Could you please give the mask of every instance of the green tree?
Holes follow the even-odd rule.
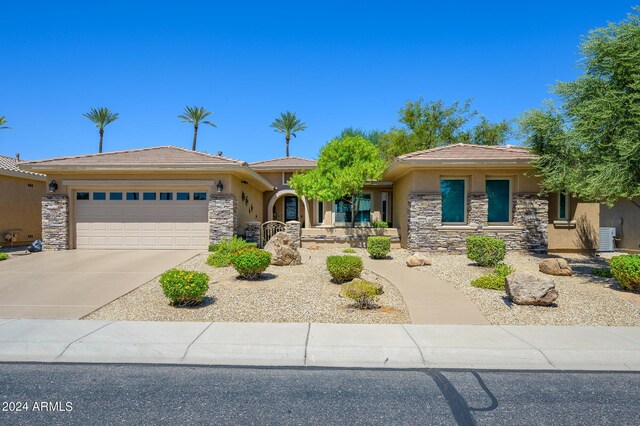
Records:
[[[640,8],[636,8],[621,23],[611,23],[606,27],[593,30],[582,41],[580,66],[583,73],[574,81],[557,83],[551,91],[559,97],[561,107],[556,107],[549,100],[542,108],[525,112],[519,120],[520,132],[523,140],[540,158],[534,163],[543,179],[543,189],[547,191],[568,191],[586,201],[607,203],[611,205],[618,199],[632,199],[640,196]]]
[[[82,115],[87,118],[94,123],[94,124],[99,130],[99,153],[102,153],[103,149],[103,142],[104,128],[109,124],[118,119],[119,115],[120,114],[112,112],[109,108],[102,107],[98,108],[91,108],[88,113]]]
[[[345,136],[360,136],[365,139],[371,142],[375,146],[380,146],[384,132],[375,129],[373,130],[365,130],[358,128],[349,127],[344,129],[343,129],[337,138],[341,138]]]
[[[291,136],[296,137],[297,132],[303,131],[307,128],[306,124],[296,117],[296,112],[292,113],[288,111],[284,113],[281,113],[279,118],[276,118],[270,126],[276,132],[285,134],[286,148],[286,157],[289,157],[289,145]]]
[[[8,122],[5,116],[0,116],[0,129],[10,129],[10,127],[6,125]]]
[[[186,105],[184,113],[177,116],[183,122],[192,123],[194,128],[193,140],[192,145],[192,150],[195,151],[196,150],[197,140],[198,131],[200,124],[205,124],[213,127],[217,127],[214,123],[204,119],[212,114],[213,112],[207,111],[205,107],[199,107],[195,106],[191,107],[187,106]]]
[[[381,179],[385,166],[376,147],[369,141],[360,136],[344,136],[330,141],[321,149],[316,168],[304,173],[296,173],[289,181],[289,185],[295,190],[298,195],[321,201],[332,201],[341,199],[351,204],[353,213],[351,226],[355,224],[355,212],[359,211],[360,197],[363,187],[367,181],[373,181]]]

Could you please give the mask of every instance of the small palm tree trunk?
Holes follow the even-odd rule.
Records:
[[[192,146],[192,150],[194,151],[196,150],[197,134],[198,130],[198,126],[194,126],[194,133]]]
[[[101,128],[99,131],[100,138],[99,139],[99,153],[102,153],[103,149],[103,139],[104,129]]]
[[[286,139],[286,157],[289,157],[289,146],[290,138],[287,134]]]

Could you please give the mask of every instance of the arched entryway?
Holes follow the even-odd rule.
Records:
[[[297,211],[298,201],[298,197],[294,190],[290,189],[284,189],[275,193],[268,202],[267,211],[267,220],[270,221],[274,220],[273,210],[276,203],[279,199],[285,197],[285,210],[287,207],[286,203],[289,203],[290,210],[289,211],[291,215],[295,204],[295,216],[299,216],[299,212]],[[306,228],[311,227],[310,214],[309,206],[306,197],[300,197],[300,201],[302,201],[304,212],[304,227]],[[279,217],[278,220],[286,221],[289,220],[299,220],[297,219],[285,218],[287,212],[285,211],[283,217]]]

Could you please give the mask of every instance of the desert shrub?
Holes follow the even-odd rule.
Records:
[[[331,256],[327,257],[326,262],[327,270],[336,282],[341,283],[352,280],[359,277],[363,268],[363,263],[361,257],[345,255],[343,256]]]
[[[503,263],[498,263],[494,268],[494,272],[491,274],[484,275],[471,281],[471,285],[475,287],[487,289],[501,290],[505,290],[505,277],[516,271],[513,267],[507,264]]]
[[[597,268],[592,270],[592,275],[597,276],[603,278],[611,278],[614,276],[613,275],[610,268]]]
[[[207,262],[210,266],[219,267],[225,267],[231,265],[231,255],[235,252],[240,251],[247,247],[256,247],[256,243],[249,243],[242,239],[234,235],[230,240],[225,239],[218,243],[209,245],[209,251],[213,253],[207,257]]]
[[[381,221],[376,221],[378,222],[374,222],[373,225],[374,228],[388,228],[389,226],[387,222]]]
[[[376,304],[378,296],[384,292],[381,286],[364,280],[355,280],[351,282],[344,284],[342,290],[342,295],[353,300],[356,307],[360,309],[371,309],[379,307]]]
[[[207,274],[194,271],[187,271],[176,269],[171,269],[161,275],[160,282],[164,293],[172,305],[187,306],[192,306],[201,303],[209,287],[208,282],[210,278]]]
[[[494,273],[500,276],[505,277],[515,272],[515,268],[512,267],[512,266],[505,263],[498,263],[494,268]]]
[[[505,242],[499,239],[485,236],[469,236],[466,240],[466,254],[469,259],[476,262],[481,266],[494,266],[503,261],[506,254],[506,246]]]
[[[367,240],[367,250],[370,256],[375,259],[382,259],[386,258],[390,251],[391,245],[391,238],[384,236],[369,236]]]
[[[356,250],[353,248],[345,248],[343,251],[343,253],[351,254],[356,253]]]
[[[8,259],[9,257],[10,256],[6,253],[0,253],[0,261],[3,261]]]
[[[610,261],[609,260],[611,274],[618,280],[624,289],[632,291],[640,292],[640,255],[621,255],[612,257]]]
[[[272,254],[265,250],[250,246],[231,254],[231,263],[238,273],[240,277],[248,279],[253,279],[257,278],[267,269],[270,264]]]

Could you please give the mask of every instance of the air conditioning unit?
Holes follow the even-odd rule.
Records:
[[[601,227],[599,233],[599,247],[598,252],[611,252],[615,251],[615,247],[616,227]]]

